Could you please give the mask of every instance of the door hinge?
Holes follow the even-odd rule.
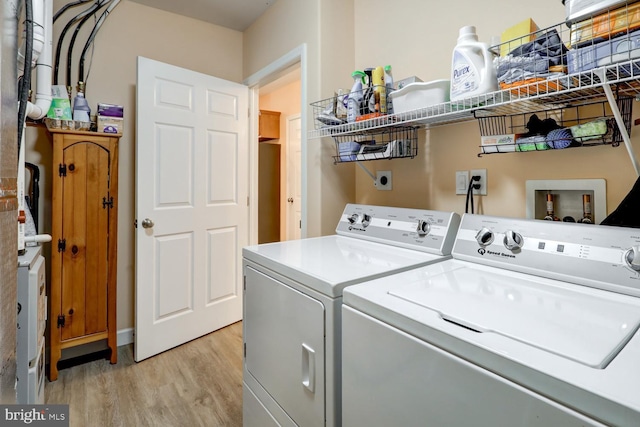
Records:
[[[246,360],[246,341],[243,346],[243,356]]]
[[[59,176],[62,177],[66,177],[67,173],[67,168],[66,164],[60,164],[59,167]]]
[[[299,222],[299,228],[301,229],[302,228],[301,219]]]
[[[106,197],[103,197],[102,206],[103,204],[103,209],[106,209],[107,206],[109,206],[109,208],[113,208],[113,197],[110,197],[108,201]]]
[[[61,314],[62,315],[58,315],[57,322],[57,326],[58,328],[66,326],[65,325],[65,319],[66,321],[65,315]]]
[[[246,291],[246,276],[247,275],[243,276],[243,290]]]
[[[64,252],[66,249],[66,239],[59,239],[58,242],[58,252]]]

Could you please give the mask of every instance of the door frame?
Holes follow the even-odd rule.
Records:
[[[305,238],[307,234],[307,199],[306,195],[307,181],[307,173],[306,160],[307,156],[306,139],[308,122],[307,105],[307,83],[308,79],[307,44],[302,44],[247,78],[243,82],[249,89],[249,243],[253,245],[258,243],[258,127],[259,105],[259,87],[274,81],[288,71],[291,66],[300,64],[301,90],[301,103],[300,107],[301,123],[301,198],[301,212],[302,222],[301,237]]]

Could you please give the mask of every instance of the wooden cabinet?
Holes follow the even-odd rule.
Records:
[[[260,142],[269,140],[278,139],[280,138],[280,112],[264,110],[260,110],[259,123],[259,140]]]
[[[52,224],[51,287],[49,306],[49,331],[50,337],[49,380],[57,380],[58,372],[57,365],[63,349],[106,339],[109,350],[111,363],[117,363],[116,282],[118,179],[118,144],[120,135],[112,135],[92,132],[52,130],[53,137]]]

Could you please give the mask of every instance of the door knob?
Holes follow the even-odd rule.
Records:
[[[154,222],[150,219],[149,218],[145,218],[141,223],[143,228],[151,228],[154,226]]]

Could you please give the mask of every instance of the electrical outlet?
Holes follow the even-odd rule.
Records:
[[[469,171],[456,171],[456,195],[466,195],[468,187],[469,181]]]
[[[388,190],[388,191],[392,190],[392,175],[391,171],[377,171],[377,178],[375,182],[375,187],[376,185],[377,190]]]
[[[470,177],[476,176],[480,176],[480,181],[474,182],[480,184],[480,189],[473,189],[473,195],[487,195],[487,186],[488,188],[487,179],[487,169],[480,169],[476,170],[470,170]]]

